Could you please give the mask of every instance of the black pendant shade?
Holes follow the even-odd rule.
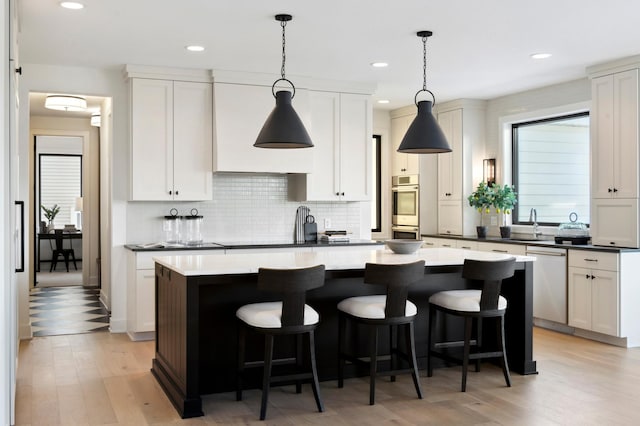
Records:
[[[314,146],[300,118],[293,108],[292,103],[292,93],[289,91],[278,91],[276,94],[276,105],[267,119],[260,132],[254,145],[255,147],[268,148],[306,148]]]
[[[417,103],[418,110],[417,115],[409,127],[397,151],[404,153],[427,154],[451,152],[451,149],[447,141],[432,112],[432,101],[421,101]]]

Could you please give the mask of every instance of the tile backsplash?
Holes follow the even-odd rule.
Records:
[[[244,174],[215,174],[213,178],[213,201],[195,202],[129,202],[127,210],[127,242],[132,244],[162,241],[164,237],[162,232],[163,218],[173,208],[177,209],[180,215],[188,215],[193,208],[197,209],[199,214],[203,216],[202,233],[205,242],[238,242],[283,241],[293,240],[296,210],[301,205],[307,206],[316,220],[319,232],[324,230],[324,218],[331,220],[331,229],[344,229],[352,233],[350,238],[361,238],[360,231],[361,209],[360,202],[307,202],[289,201],[287,196],[288,180],[286,175]]]

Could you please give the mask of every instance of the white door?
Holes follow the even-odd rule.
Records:
[[[568,286],[568,325],[587,330],[591,330],[592,326],[592,292],[591,288],[592,284],[590,269],[569,267]]]
[[[353,201],[362,201],[369,200],[371,196],[371,169],[372,111],[370,95],[340,94],[340,195],[342,200]]]
[[[595,270],[591,273],[594,277],[592,280],[592,330],[598,332],[613,336],[619,336],[619,307],[618,284],[618,276],[617,272],[599,270]]]

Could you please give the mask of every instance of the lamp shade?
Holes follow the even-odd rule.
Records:
[[[432,113],[432,101],[421,101],[417,103],[418,110],[417,115],[409,127],[397,151],[404,153],[426,154],[451,152],[451,149],[447,141],[445,136]]]
[[[301,120],[292,105],[292,93],[289,91],[278,91],[276,94],[276,105],[267,119],[260,132],[254,145],[255,147],[266,148],[306,148],[314,146]]]
[[[87,104],[85,99],[81,97],[65,95],[48,95],[45,100],[45,107],[49,109],[67,111],[75,111],[73,112],[85,111],[87,108]]]

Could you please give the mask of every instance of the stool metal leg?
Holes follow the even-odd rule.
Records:
[[[314,331],[310,330],[308,337],[309,339],[310,361],[312,372],[312,388],[317,406],[319,412],[323,412],[324,408],[322,400],[320,394],[319,382],[316,365],[315,346],[315,342]]]
[[[262,402],[261,403],[260,420],[264,420],[266,416],[269,388],[270,390],[270,381],[272,365],[273,351],[274,336],[270,334],[266,334],[265,337],[264,368],[263,381]]]
[[[397,330],[397,326],[391,325],[389,327],[389,345],[390,367],[391,371],[396,370],[397,366],[397,353],[398,349],[397,344],[398,340]],[[393,374],[390,378],[390,382],[395,382],[397,377]]]
[[[511,382],[508,364],[506,353],[505,340],[504,323],[505,321],[504,316],[501,316],[497,325],[498,331],[500,334],[500,348],[502,352],[501,363],[502,368],[506,383],[508,387],[511,387]]]
[[[246,328],[240,324],[238,335],[238,339],[237,343],[238,353],[236,381],[236,401],[242,401],[243,383],[244,363],[245,359],[246,343]]]
[[[378,327],[374,325],[371,329],[371,342],[370,365],[370,405],[375,405],[375,384],[377,372],[377,359],[378,337]]]
[[[346,341],[345,343],[346,333],[346,320],[345,316],[341,313],[339,313],[338,340],[338,387],[343,389],[344,383],[344,369],[346,361],[343,356],[345,349]]]
[[[302,353],[302,335],[298,334],[295,335],[296,353],[296,367],[300,370],[302,366],[302,360],[303,362]],[[299,394],[302,392],[302,381],[297,379],[296,384],[296,393]]]
[[[466,317],[465,319],[464,352],[463,357],[462,376],[462,380],[461,391],[464,392],[466,391],[466,386],[468,366],[469,361],[470,349],[470,343],[472,331],[472,317]]]
[[[408,336],[406,337],[407,345],[407,351],[410,356],[412,367],[413,369],[412,376],[418,397],[421,399],[423,398],[422,392],[419,380],[419,375],[416,355],[414,335],[414,323],[410,321],[406,326]]]
[[[432,377],[433,371],[431,359],[432,357],[431,353],[436,344],[433,341],[433,337],[436,319],[437,310],[434,305],[429,305],[429,322],[427,344],[427,377]]]

